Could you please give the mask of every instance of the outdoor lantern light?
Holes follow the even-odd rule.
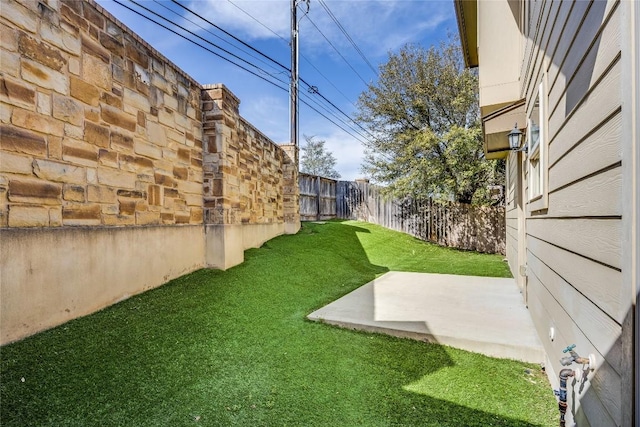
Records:
[[[524,146],[521,150],[520,145],[523,133],[518,129],[517,122],[509,133],[508,136],[510,150],[517,151],[521,151],[526,152],[528,147]]]

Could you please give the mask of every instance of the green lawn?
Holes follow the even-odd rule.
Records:
[[[201,270],[89,316],[1,348],[0,417],[1,426],[306,426],[544,426],[557,424],[557,411],[552,392],[539,367],[513,361],[495,359],[438,345],[346,330],[304,320],[307,314],[387,271],[394,270],[502,276],[510,275],[501,257],[444,249],[371,224],[352,222],[306,223],[297,235],[275,238],[259,249],[246,251],[246,262],[225,272]]]

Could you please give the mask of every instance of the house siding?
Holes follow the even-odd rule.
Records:
[[[518,278],[519,254],[519,243],[520,215],[517,197],[518,187],[518,170],[517,153],[511,153],[507,165],[507,182],[505,199],[506,201],[506,251],[508,263],[510,267],[511,272],[514,277]],[[521,280],[518,280],[518,285],[522,288]]]
[[[579,426],[618,426],[623,424],[622,394],[633,392],[625,388],[622,344],[620,339],[629,301],[625,299],[622,269],[622,182],[622,101],[621,33],[622,15],[619,1],[564,2],[548,1],[525,2],[524,7],[530,7],[521,75],[521,96],[531,103],[541,81],[546,80],[548,161],[548,206],[541,201],[528,202],[525,225],[526,235],[527,303],[549,359],[548,373],[553,380],[562,367],[559,362],[564,347],[575,343],[579,355],[595,354],[598,368],[582,386],[576,385],[575,405],[572,409]],[[517,175],[516,158],[513,153],[509,156],[507,202],[507,256],[515,276],[518,256]],[[556,328],[555,340],[549,338],[549,327]]]

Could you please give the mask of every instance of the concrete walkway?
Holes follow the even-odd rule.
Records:
[[[544,353],[528,311],[514,279],[494,278],[421,273],[389,272],[332,303],[310,314],[308,319],[353,329],[386,333],[391,335],[438,343],[495,357],[514,359],[534,363],[543,363]]]

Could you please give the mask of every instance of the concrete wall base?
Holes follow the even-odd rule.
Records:
[[[234,266],[240,264],[244,261],[244,252],[246,249],[259,247],[265,242],[277,236],[285,234],[285,224],[281,223],[273,223],[269,224],[219,224],[205,225],[206,255],[206,266],[210,268],[225,270]]]
[[[285,228],[285,234],[292,235],[290,234],[295,234],[300,230],[301,226],[301,222],[299,220],[295,222],[288,222],[284,224]]]
[[[0,345],[15,341],[81,316],[89,314],[131,296],[159,286],[170,280],[205,266],[205,247],[203,225],[178,226],[100,227],[22,228],[0,230]]]

